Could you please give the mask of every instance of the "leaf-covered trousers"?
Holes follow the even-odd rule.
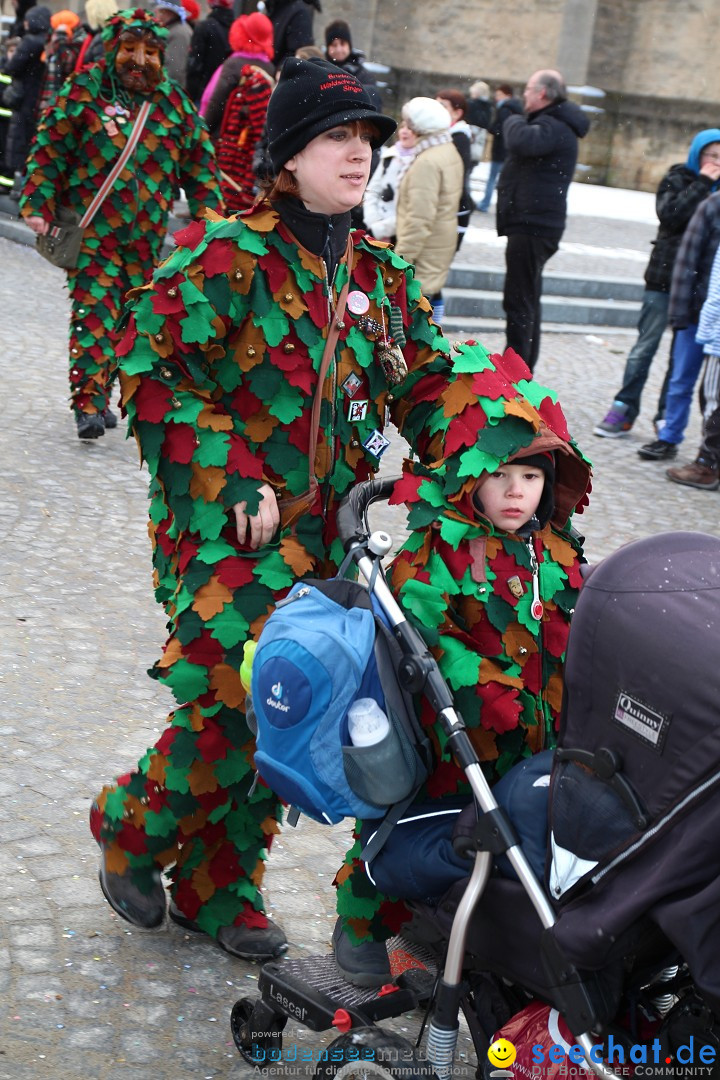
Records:
[[[235,545],[236,554],[229,557],[216,540],[199,545],[189,538],[166,560],[163,534],[155,535],[158,594],[176,573],[177,588],[164,605],[170,617],[170,633],[163,655],[149,674],[170,688],[180,706],[168,716],[168,727],[131,772],[103,789],[90,816],[93,835],[104,847],[107,869],[120,874],[129,869],[138,888],[150,891],[156,867],[169,873],[172,898],[179,909],[213,937],[220,928],[238,923],[265,926],[260,888],[269,847],[282,819],[282,808],[277,796],[259,781],[253,791],[255,743],[244,716],[245,693],[239,675],[245,641],[256,637],[273,606],[300,576],[330,576],[338,567],[319,516],[299,523],[303,543],[289,530],[256,555]],[[231,542],[231,530],[225,529],[221,542]]]
[[[69,335],[69,371],[71,406],[78,412],[91,414],[104,411],[108,407],[113,377],[113,365],[116,347],[120,337],[117,327],[128,289],[144,284],[155,264],[154,249],[160,246],[154,236],[152,246],[144,236],[133,240],[122,231],[100,238],[93,222],[86,231],[77,267],[66,272],[71,304]]]

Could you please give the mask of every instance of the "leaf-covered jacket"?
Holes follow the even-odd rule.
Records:
[[[235,503],[247,501],[247,513],[257,512],[259,487],[268,482],[282,499],[308,491],[311,413],[331,315],[348,273],[342,262],[330,287],[323,259],[298,246],[267,202],[241,216],[195,223],[178,235],[179,247],[156,271],[152,283],[131,293],[131,316],[118,353],[124,404],[151,476],[152,520],[164,553],[171,562],[193,556],[202,544],[209,560],[236,554],[229,514]],[[378,466],[387,411],[408,440],[422,450],[426,402],[417,397],[422,386],[435,393],[447,380],[449,346],[430,319],[430,310],[410,267],[388,247],[354,232],[348,305],[333,361],[324,384],[314,469],[320,484],[319,515],[332,516],[333,506],[355,481],[369,477]],[[409,372],[396,388],[378,357],[392,323],[396,339],[404,338],[404,356]],[[324,554],[322,544],[308,534],[302,541],[321,559]],[[272,586],[291,583],[279,571]]]
[[[411,535],[391,566],[391,583],[402,606],[423,635],[440,666],[491,781],[506,772],[520,758],[554,745],[563,687],[563,665],[570,621],[580,583],[581,547],[568,525],[572,512],[585,504],[590,485],[590,466],[570,437],[556,394],[531,380],[529,371],[515,353],[489,357],[483,348],[469,343],[455,347],[452,376],[436,398],[427,422],[435,437],[427,452],[433,466],[407,461],[393,499],[408,503]],[[518,455],[552,450],[556,461],[553,501],[547,522],[527,537],[497,529],[474,508],[471,495],[478,478]],[[432,729],[439,764],[428,782],[428,794],[433,797],[455,792],[464,780],[438,727]]]
[[[100,235],[130,246],[136,238],[146,237],[155,258],[159,255],[166,229],[167,216],[180,186],[186,193],[191,214],[197,215],[203,207],[218,208],[221,202],[212,145],[206,129],[185,93],[175,84],[164,78],[149,96],[153,104],[136,150],[102,205],[91,226]],[[22,216],[40,216],[51,223],[60,205],[82,216],[125,146],[132,124],[132,118],[118,119],[108,91],[105,61],[71,77],[64,85],[53,107],[43,114],[28,161],[28,177],[21,204]],[[145,99],[136,96],[135,106]]]

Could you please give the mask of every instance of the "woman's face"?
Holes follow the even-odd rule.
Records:
[[[405,148],[410,148],[416,145],[418,138],[416,134],[407,124],[403,119],[398,127],[397,138],[398,142]]]
[[[294,174],[300,199],[310,211],[330,215],[345,213],[361,203],[369,177],[372,153],[370,133],[360,133],[355,125],[342,125],[324,132],[314,138],[304,148],[285,163],[285,168]]]

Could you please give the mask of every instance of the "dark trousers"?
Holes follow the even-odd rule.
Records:
[[[507,346],[515,350],[533,371],[538,356],[540,341],[542,274],[545,263],[558,250],[559,240],[520,234],[508,235],[506,254],[506,272],[503,301],[503,306],[506,316],[506,336]]]
[[[669,293],[646,289],[643,296],[643,301],[638,323],[638,337],[628,356],[624,372],[622,386],[615,400],[623,403],[626,407],[625,413],[628,420],[633,423],[640,411],[641,395],[647,379],[651,365],[666,327],[669,303]],[[664,417],[664,403],[668,380],[667,375],[658,407],[657,419]]]

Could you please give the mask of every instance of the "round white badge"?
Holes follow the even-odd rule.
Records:
[[[347,304],[348,310],[354,315],[363,315],[369,310],[370,302],[368,297],[363,293],[359,291],[353,291],[348,294]]]

